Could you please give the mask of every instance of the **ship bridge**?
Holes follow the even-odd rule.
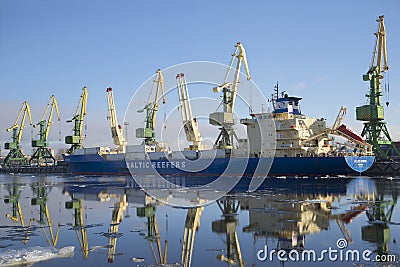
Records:
[[[300,107],[299,102],[302,98],[296,97],[290,97],[286,94],[281,98],[279,98],[275,100],[273,113],[275,114],[286,113],[298,115],[301,115],[301,111]]]

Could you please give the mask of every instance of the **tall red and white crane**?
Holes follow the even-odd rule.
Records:
[[[193,117],[191,105],[188,88],[186,81],[185,75],[182,73],[176,75],[177,84],[179,99],[179,106],[181,113],[182,119],[187,141],[194,143],[189,146],[189,150],[199,150],[202,139],[201,135],[198,128],[198,123],[197,119]]]
[[[110,87],[106,89],[108,104],[109,117],[108,117],[110,122],[111,132],[114,143],[114,144],[118,146],[118,152],[124,153],[125,151],[126,145],[127,143],[123,135],[122,128],[122,126],[118,124],[118,122],[115,105],[113,93],[113,91],[111,87]]]

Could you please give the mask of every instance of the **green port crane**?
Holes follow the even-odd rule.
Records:
[[[52,154],[48,146],[47,140],[52,122],[52,120],[54,109],[56,110],[58,121],[60,121],[60,116],[57,101],[54,95],[52,95],[41,118],[41,119],[38,123],[33,125],[33,127],[39,126],[39,140],[32,140],[31,144],[33,148],[37,147],[37,149],[32,156],[29,162],[31,164],[35,162],[39,165],[42,159],[46,165],[50,162],[55,163],[55,159]],[[44,118],[49,111],[49,115],[47,120]]]
[[[68,154],[72,154],[76,148],[77,149],[78,149],[83,147],[82,142],[83,144],[83,124],[84,118],[86,114],[86,109],[88,93],[86,87],[83,87],[82,93],[76,110],[75,115],[72,119],[67,121],[68,122],[74,122],[74,127],[73,129],[74,135],[65,137],[65,143],[67,144],[71,144],[71,146],[67,152]]]
[[[369,94],[365,94],[369,101],[369,104],[357,107],[356,108],[356,119],[360,121],[365,121],[363,130],[361,136],[366,138],[367,142],[371,144],[373,151],[378,158],[379,159],[386,159],[392,156],[400,156],[400,152],[396,148],[390,136],[384,120],[384,108],[381,104],[382,86],[383,73],[390,69],[387,62],[386,41],[386,31],[384,23],[384,16],[379,16],[378,22],[379,24],[377,32],[374,33],[376,39],[371,66],[366,74],[363,75],[363,80],[370,82]]]
[[[214,147],[220,149],[224,149],[228,152],[228,156],[230,156],[230,151],[234,148],[233,141],[238,139],[234,127],[236,121],[234,117],[234,111],[240,77],[240,72],[241,64],[243,63],[247,76],[247,80],[251,79],[246,56],[245,50],[242,44],[239,41],[235,46],[235,50],[232,56],[230,64],[223,84],[213,88],[213,92],[217,93],[222,91],[223,97],[222,103],[223,107],[223,112],[217,111],[209,115],[209,124],[220,127],[220,133],[215,142]],[[237,61],[233,82],[228,82],[229,75],[236,57]]]
[[[139,114],[146,110],[146,124],[145,128],[136,128],[136,138],[144,138],[143,144],[151,146],[154,145],[159,145],[155,138],[156,116],[158,111],[159,101],[159,95],[161,90],[162,98],[162,103],[165,105],[166,101],[164,89],[164,81],[162,73],[159,68],[156,73],[156,79],[154,80],[152,88],[145,107],[142,109],[138,110]],[[155,97],[153,102],[152,100],[152,96],[155,88]]]
[[[4,160],[4,165],[8,167],[15,164],[21,165],[26,164],[26,159],[21,149],[20,144],[21,139],[23,130],[25,126],[25,121],[27,114],[29,118],[30,124],[32,126],[32,121],[30,109],[29,104],[25,101],[24,101],[15,122],[11,127],[7,129],[7,132],[13,131],[12,136],[12,142],[5,143],[5,149],[10,150],[8,154]],[[22,119],[19,124],[20,117]]]

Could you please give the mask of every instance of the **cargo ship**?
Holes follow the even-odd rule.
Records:
[[[240,70],[242,63],[248,80],[251,80],[244,47],[239,41],[235,47],[224,82],[212,89],[215,94],[221,92],[221,102],[217,110],[209,115],[209,124],[218,127],[220,133],[216,139],[212,149],[204,149],[197,119],[193,116],[186,77],[182,72],[176,75],[177,88],[182,121],[187,141],[192,142],[189,147],[181,151],[170,151],[167,146],[163,146],[156,140],[155,127],[156,117],[160,98],[165,103],[164,80],[161,70],[157,70],[146,106],[137,112],[146,112],[146,127],[136,129],[136,137],[142,140],[141,145],[127,145],[122,133],[122,127],[118,126],[112,88],[107,88],[108,106],[112,136],[118,148],[113,151],[106,147],[88,148],[81,148],[81,139],[78,135],[66,139],[66,143],[72,144],[71,153],[64,155],[64,159],[71,173],[95,175],[159,175],[163,177],[209,177],[232,176],[238,177],[299,176],[333,176],[358,174],[368,169],[375,162],[371,146],[359,136],[341,124],[345,114],[345,107],[341,109],[333,127],[328,127],[324,119],[310,117],[302,114],[300,107],[301,98],[279,92],[279,86],[277,82],[270,100],[273,105],[268,112],[254,113],[250,111],[250,117],[241,119],[240,123],[246,127],[248,137],[239,139],[235,131],[237,124],[234,111],[240,80]],[[75,133],[81,133],[84,111],[81,115],[77,114]],[[334,136],[340,136],[344,143],[337,142]],[[156,97],[151,102],[154,91]],[[235,70],[234,76],[229,72]]]
[[[63,155],[71,173],[86,175],[147,175],[156,174],[166,177],[184,176],[189,177],[215,177],[222,176],[265,177],[288,177],[357,175],[367,170],[373,164],[375,157],[369,153],[371,148],[364,140],[341,123],[344,114],[342,109],[333,127],[328,127],[324,119],[310,117],[302,114],[300,107],[301,98],[280,94],[277,87],[273,99],[273,111],[256,114],[250,114],[249,118],[240,119],[240,123],[247,127],[247,139],[239,139],[239,145],[231,149],[190,150],[176,151],[161,150],[156,144],[127,145],[124,152],[114,152],[107,147],[99,147],[75,149],[73,153]],[[260,145],[261,139],[270,134],[274,134],[273,140],[267,145]],[[345,142],[340,144],[335,142],[333,136],[341,136]]]

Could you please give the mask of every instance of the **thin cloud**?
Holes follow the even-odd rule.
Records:
[[[321,76],[315,79],[316,84],[317,83],[321,82],[328,79],[328,77],[326,76]]]
[[[307,87],[307,83],[305,82],[299,82],[295,84],[291,87],[293,90],[298,90],[305,89]]]

